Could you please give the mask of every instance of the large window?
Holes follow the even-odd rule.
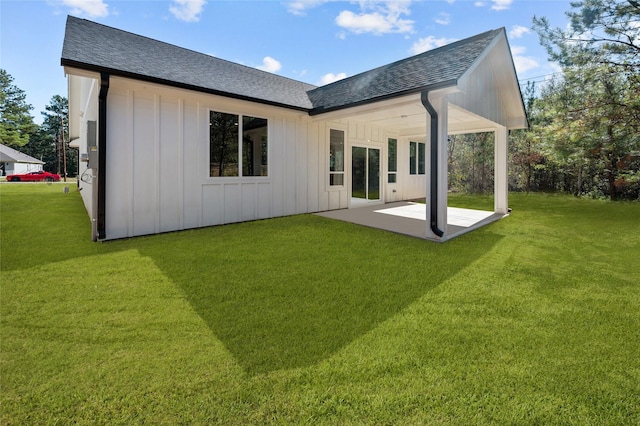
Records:
[[[210,111],[209,127],[210,131],[210,177],[268,176],[268,123],[266,119],[247,116]],[[239,159],[243,160],[241,168]]]
[[[410,174],[414,175],[416,174],[425,174],[425,143],[410,142],[410,159],[409,157],[410,165]]]
[[[345,136],[343,130],[330,129],[330,137],[329,168],[329,186],[340,186],[344,185],[344,152]]]
[[[267,132],[268,128],[266,119],[251,117],[247,116],[243,116],[243,127],[242,131],[243,137],[243,176],[268,176],[268,155]]]
[[[389,138],[388,141],[388,183],[396,183],[397,163],[397,139]]]

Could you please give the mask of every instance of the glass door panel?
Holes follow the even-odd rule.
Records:
[[[367,170],[368,174],[367,179],[367,200],[380,200],[380,149],[374,149],[368,148],[368,165]]]
[[[380,149],[353,146],[352,149],[352,192],[351,196],[358,199],[372,201],[380,199]]]
[[[366,153],[367,149],[363,147],[352,147],[352,197],[355,198],[366,199],[366,157]]]

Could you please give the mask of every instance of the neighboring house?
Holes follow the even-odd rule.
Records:
[[[428,205],[425,238],[446,241],[447,207],[447,137],[452,133],[495,132],[495,212],[507,214],[507,131],[527,127],[527,120],[505,29],[492,30],[322,87],[318,87],[74,17],[68,17],[61,62],[69,79],[70,136],[81,152],[80,183],[82,198],[94,225],[93,239],[103,240],[304,213],[315,212],[426,197]]]
[[[43,170],[44,162],[0,143],[0,175],[5,176],[15,174],[20,174]]]

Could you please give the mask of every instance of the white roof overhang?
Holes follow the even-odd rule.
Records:
[[[527,128],[528,123],[507,38],[504,33],[494,40],[458,81],[456,86],[431,91],[431,97],[448,95],[448,133],[453,134],[493,131],[502,126],[511,129]],[[389,98],[380,101],[334,111],[314,116],[314,120],[338,120],[346,119],[376,126],[406,137],[426,137],[426,124],[429,117],[421,101],[421,93],[417,93]]]
[[[351,120],[385,129],[396,134],[401,137],[425,137],[429,116],[422,102],[420,93],[386,100],[370,104],[331,112],[315,116],[313,120]],[[497,124],[481,116],[449,102],[448,111],[448,130],[449,134],[462,133],[471,133],[495,130]],[[434,95],[444,95],[453,93],[455,88],[433,91]]]
[[[82,117],[84,113],[83,109],[85,106],[81,104],[82,100],[82,78],[99,79],[99,75],[98,73],[70,67],[64,67],[64,72],[68,79],[68,98],[67,96],[69,107],[69,130],[70,146],[78,148],[80,146],[73,142],[81,137],[80,136],[82,122]]]

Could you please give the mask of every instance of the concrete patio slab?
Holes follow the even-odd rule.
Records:
[[[390,231],[423,239],[427,239],[426,234],[427,224],[426,217],[427,213],[425,204],[410,202],[393,202],[395,203],[371,205],[355,208],[321,212],[315,214],[325,217],[349,222],[369,227]],[[500,219],[507,215],[486,211],[448,207],[447,212],[448,222],[445,237],[439,241],[445,241],[463,234]]]

